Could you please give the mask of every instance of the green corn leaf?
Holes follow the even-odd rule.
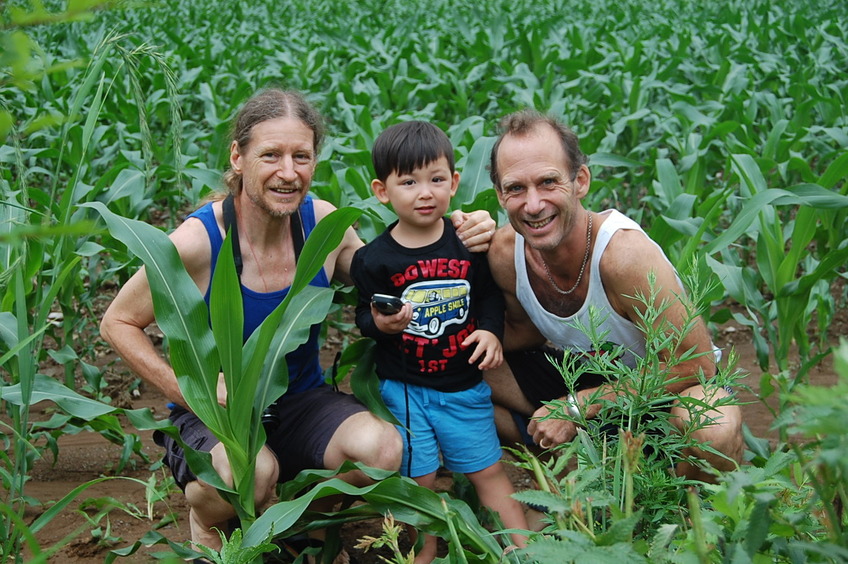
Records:
[[[0,340],[5,346],[8,351],[10,351],[16,347],[19,340],[17,334],[17,321],[14,315],[10,312],[0,312]],[[9,359],[4,356],[0,361],[0,367]]]
[[[231,230],[227,235],[219,251],[211,283],[209,306],[210,323],[225,380],[227,392],[227,433],[236,438],[235,444],[245,448],[249,446],[250,410],[253,401],[243,402],[244,397],[252,399],[252,392],[255,387],[242,373],[242,361],[244,314],[239,278],[236,270],[232,252]],[[206,398],[214,402],[216,398]]]
[[[12,359],[18,357],[24,349],[37,339],[49,328],[49,325],[44,325],[37,331],[30,333],[28,328],[25,328],[27,336],[23,339],[19,340],[17,335],[18,323],[14,315],[8,312],[2,312],[0,315],[0,335],[8,348],[7,352],[0,356],[0,366],[3,366]]]
[[[658,180],[654,185],[657,193],[663,203],[668,206],[680,196],[683,192],[681,182],[673,163],[668,159],[657,159],[656,164]]]
[[[275,399],[272,392],[273,386],[279,386],[280,394],[284,392],[288,384],[287,378],[280,381],[278,374],[287,374],[283,355],[294,350],[293,341],[288,341],[283,333],[276,339],[278,344],[272,347],[272,340],[279,327],[290,301],[303,290],[322,268],[328,254],[338,247],[346,231],[361,214],[361,210],[350,208],[341,208],[328,215],[317,224],[306,240],[299,259],[293,282],[285,299],[263,322],[245,344],[244,358],[247,363],[243,370],[246,374],[260,373],[260,366],[264,366],[265,388],[257,393],[257,406],[260,410]],[[309,312],[318,312],[326,318],[326,309],[314,308]],[[268,350],[273,350],[273,354],[268,355]],[[301,327],[309,327],[304,323]],[[287,330],[291,331],[292,325]]]
[[[791,245],[777,268],[777,281],[778,289],[793,280],[803,257],[808,253],[808,245],[813,239],[817,232],[818,211],[814,208],[803,206],[796,213],[790,238]]]
[[[610,153],[599,152],[592,154],[589,158],[589,163],[594,166],[609,167],[614,168],[618,167],[625,168],[636,168],[645,166],[642,162]]]
[[[825,188],[830,189],[834,188],[838,182],[848,176],[848,151],[844,152],[831,163],[823,175],[818,179],[818,184]],[[841,194],[845,195],[848,190],[848,181],[842,185]]]
[[[774,160],[777,158],[778,144],[786,129],[789,124],[788,120],[783,119],[776,122],[766,141],[762,154],[764,158]]]
[[[216,402],[210,404],[210,398],[216,398],[217,380],[220,364],[213,336],[209,326],[208,309],[195,283],[188,275],[172,242],[163,232],[146,223],[121,217],[111,212],[102,203],[93,202],[80,205],[92,208],[104,218],[112,235],[126,245],[130,251],[142,260],[152,292],[155,316],[160,328],[169,338],[171,363],[176,373],[180,387],[190,408],[213,430],[223,429],[223,412]]]
[[[413,525],[428,533],[446,536],[448,528],[445,519],[449,517],[464,545],[474,548],[477,553],[499,556],[502,550],[492,536],[479,523],[475,515],[465,503],[457,500],[448,500],[448,505],[453,515],[446,516],[442,503],[445,498],[433,491],[420,486],[409,478],[387,477],[369,486],[357,487],[336,478],[320,482],[305,494],[291,501],[283,501],[268,508],[245,534],[244,543],[247,547],[263,541],[271,534],[277,534],[290,528],[306,509],[311,501],[332,495],[342,494],[358,496],[378,512],[390,511],[399,520]],[[348,463],[339,469],[358,467]]]
[[[53,401],[69,414],[82,419],[89,420],[114,411],[118,408],[80,395],[54,379],[42,374],[36,374],[31,382],[31,392],[25,395],[22,391],[21,383],[11,386],[0,387],[0,398],[15,405],[29,405],[43,401]]]
[[[354,396],[367,407],[374,414],[395,425],[402,425],[384,403],[379,388],[379,379],[375,371],[374,355],[375,351],[375,342],[371,339],[359,339],[344,349],[341,359],[341,367],[356,361],[356,367],[351,375],[350,384]]]
[[[461,179],[457,193],[451,203],[452,209],[456,209],[475,200],[480,193],[493,189],[488,170],[491,151],[497,138],[491,137],[480,137],[474,143],[470,151],[462,163],[457,163],[457,168],[461,168]]]
[[[825,189],[818,185],[802,184],[785,189],[770,189],[757,193],[745,204],[729,227],[705,247],[705,251],[711,254],[724,248],[731,244],[744,234],[757,218],[760,212],[769,205],[806,205],[819,208],[832,209],[848,208],[848,197]]]
[[[268,349],[262,369],[255,395],[251,399],[254,409],[260,412],[284,393],[287,389],[290,375],[285,360],[285,355],[293,351],[308,340],[312,325],[323,322],[332,303],[334,293],[332,289],[307,286],[287,302],[287,307],[282,311],[282,316],[278,324],[278,328]]]
[[[815,268],[810,272],[803,275],[799,278],[788,282],[778,289],[777,297],[789,296],[798,293],[805,293],[809,291],[814,284],[823,279],[831,279],[833,272],[842,267],[848,262],[848,242],[844,242],[840,247],[826,254]]]
[[[751,155],[743,154],[735,154],[730,156],[734,170],[742,180],[743,195],[750,196],[761,193],[769,188],[758,165]]]

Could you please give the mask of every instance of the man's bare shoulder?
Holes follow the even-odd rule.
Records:
[[[510,263],[512,263],[514,252],[516,233],[512,226],[508,224],[496,230],[492,238],[490,248],[488,252],[490,262],[494,260],[500,262],[505,260]]]
[[[313,206],[315,214],[316,221],[319,221],[337,209],[334,205],[324,200],[313,198]]]
[[[211,263],[211,243],[205,226],[199,219],[190,217],[177,227],[169,236],[177,250],[188,272],[193,276],[207,272]]]
[[[612,237],[602,257],[601,266],[603,270],[628,270],[634,268],[641,270],[647,270],[652,264],[654,260],[664,259],[663,253],[645,233],[635,229],[619,229]]]
[[[515,280],[514,251],[516,233],[511,225],[505,225],[497,230],[492,239],[488,254],[488,258],[490,269],[495,280],[500,287],[505,290],[513,288]]]
[[[616,232],[611,239],[601,259],[600,268],[604,285],[614,293],[633,295],[635,288],[648,289],[648,273],[653,271],[659,283],[676,288],[678,286],[673,267],[661,249],[643,232],[631,229],[623,229]]]

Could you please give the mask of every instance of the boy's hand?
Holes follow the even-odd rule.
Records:
[[[490,332],[485,330],[476,330],[460,345],[464,348],[476,343],[477,346],[469,360],[469,364],[474,364],[478,359],[482,359],[479,365],[479,370],[487,370],[499,367],[503,361],[503,352],[501,343],[497,336]]]
[[[457,210],[451,214],[451,220],[457,231],[457,235],[470,252],[487,252],[496,228],[496,224],[487,211],[483,210],[478,210],[468,213]]]
[[[377,328],[382,332],[388,334],[396,334],[402,332],[409,324],[412,318],[412,306],[408,303],[404,303],[403,307],[397,314],[387,315],[381,313],[371,304],[371,312]]]

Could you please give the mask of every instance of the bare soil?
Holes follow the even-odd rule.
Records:
[[[131,544],[153,528],[164,523],[158,530],[168,538],[180,542],[190,538],[186,519],[187,509],[181,493],[173,488],[165,501],[156,502],[152,509],[152,519],[140,519],[116,510],[99,522],[101,540],[90,533],[98,527],[88,523],[79,507],[84,500],[110,497],[135,506],[144,514],[148,512],[144,485],[118,477],[99,483],[86,490],[71,507],[60,513],[38,534],[38,541],[43,549],[61,541],[79,529],[79,534],[62,548],[50,561],[57,563],[92,563],[103,562],[109,549]],[[49,456],[37,462],[26,490],[27,495],[42,502],[43,506],[31,508],[26,517],[33,520],[54,502],[82,483],[103,476],[116,476],[114,469],[120,457],[120,448],[94,433],[84,432],[60,437],[58,461]],[[762,372],[757,364],[749,330],[732,322],[718,328],[715,335],[716,344],[727,352],[733,348],[739,356],[738,368],[747,373],[738,392],[747,405],[743,408],[745,422],[755,436],[774,438],[772,413],[758,397]],[[115,395],[134,408],[150,408],[157,417],[167,417],[165,402],[158,391],[141,385],[135,394],[129,389],[119,390],[135,380],[123,365],[106,355],[103,360],[108,365],[111,380],[119,384]],[[365,553],[353,548],[358,538],[367,535],[379,536],[380,532],[379,520],[349,525],[343,531],[343,539],[347,550],[361,563],[380,562],[375,551]],[[166,469],[151,470],[150,464],[136,459],[134,468],[125,469],[120,476],[146,482],[154,475],[160,482],[169,476]],[[827,358],[809,374],[813,385],[832,386],[836,380],[831,359]],[[150,432],[140,432],[145,450],[153,464],[159,460],[162,451],[153,443]],[[154,558],[151,553],[164,550],[162,546],[145,549],[121,562],[151,562]],[[830,329],[829,336],[834,342],[839,336],[848,334],[848,316],[844,315]],[[517,490],[528,488],[529,480],[520,470],[507,466]],[[324,365],[331,363],[339,344],[331,340],[322,353]],[[33,405],[33,415],[47,416],[52,404]],[[450,488],[450,479],[444,477],[440,487]],[[92,516],[95,511],[88,509],[85,514]]]

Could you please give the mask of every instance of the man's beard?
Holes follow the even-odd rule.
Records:
[[[294,209],[281,210],[271,206],[262,198],[261,194],[257,194],[251,191],[248,194],[249,198],[255,205],[269,214],[272,218],[282,218],[290,216],[296,213],[305,196],[307,191],[304,187],[303,182],[297,180],[291,183],[280,185],[264,187],[263,190],[276,190],[290,189],[295,190],[300,197],[300,201]]]

